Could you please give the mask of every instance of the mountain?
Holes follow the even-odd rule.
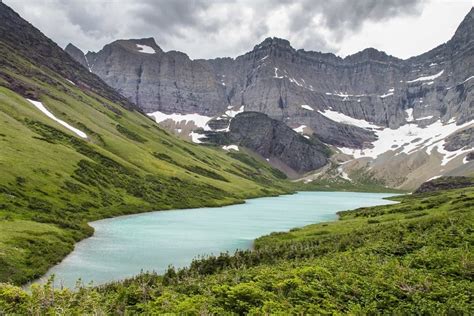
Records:
[[[422,55],[403,60],[371,48],[343,58],[333,54],[294,49],[286,39],[268,38],[247,53],[236,58],[219,58],[207,60],[191,60],[186,54],[174,51],[164,52],[152,38],[136,40],[119,40],[107,45],[100,51],[86,55],[92,71],[147,113],[159,114],[161,121],[185,137],[191,130],[173,127],[172,122],[182,122],[180,115],[195,114],[211,118],[226,116],[225,112],[241,110],[262,113],[331,146],[340,155],[334,155],[334,161],[347,162],[342,167],[349,176],[363,172],[391,187],[414,189],[423,181],[438,175],[453,175],[474,172],[474,165],[465,158],[473,146],[468,142],[452,147],[446,137],[455,133],[466,133],[473,123],[474,48],[473,31],[474,9],[471,9],[456,31],[451,40]],[[314,180],[314,176],[306,175],[305,180]]]
[[[206,206],[218,206],[241,201],[246,198],[290,192],[284,175],[244,149],[230,153],[216,147],[200,146],[181,140],[165,131],[131,102],[109,87],[104,81],[68,55],[61,48],[4,4],[0,3],[0,276],[0,282],[24,283],[40,276],[72,250],[76,242],[92,234],[93,230],[86,222],[108,217],[147,211]]]

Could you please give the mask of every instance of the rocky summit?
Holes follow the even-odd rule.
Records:
[[[193,114],[210,119],[218,117],[224,118],[227,111],[260,112],[275,120],[282,122],[299,133],[330,145],[336,153],[331,160],[344,163],[343,168],[349,175],[363,170],[390,187],[415,188],[422,182],[437,175],[460,175],[474,168],[473,163],[466,158],[472,149],[472,137],[474,114],[473,88],[474,84],[474,9],[471,9],[449,41],[421,55],[404,60],[370,48],[344,58],[332,54],[296,49],[285,39],[267,38],[247,53],[236,58],[219,58],[207,60],[191,60],[186,54],[175,51],[164,52],[152,38],[115,41],[96,53],[80,54],[70,45],[65,50],[80,62],[84,56],[90,70],[146,112],[158,114],[165,121],[182,122],[180,115]],[[175,130],[190,136],[190,129],[179,128]],[[293,170],[300,173],[307,167],[297,166]],[[314,176],[306,174],[305,180],[313,180]],[[224,130],[229,127],[221,124],[217,130]],[[196,123],[194,128],[204,127]]]

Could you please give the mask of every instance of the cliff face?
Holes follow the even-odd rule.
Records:
[[[269,161],[287,170],[290,169],[298,173],[302,173],[317,169],[325,165],[328,160],[328,148],[321,143],[306,138],[294,131],[282,122],[271,118],[262,113],[256,112],[243,112],[235,116],[231,121],[227,132],[218,134],[212,133],[208,133],[209,140],[220,145],[227,145],[231,144],[245,147],[253,150]]]
[[[91,70],[90,69],[88,63],[84,54],[81,50],[72,44],[71,43],[67,45],[64,50],[74,59],[87,69]]]
[[[91,71],[98,75],[109,84],[146,112],[162,111],[168,113],[198,113],[211,116],[224,112],[226,107],[226,102],[222,102],[226,97],[224,87],[216,80],[212,69],[205,63],[191,61],[186,54],[174,51],[164,53],[152,38],[137,40],[119,40],[107,45],[99,53],[90,53],[86,55]]]

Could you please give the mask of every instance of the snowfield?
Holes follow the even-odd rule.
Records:
[[[201,128],[205,128],[207,123],[213,118],[211,117],[205,116],[198,114],[177,114],[179,113],[168,114],[158,111],[149,113],[147,115],[154,118],[157,123],[160,123],[167,120],[171,120],[177,123],[185,122],[186,125],[189,122],[193,122],[196,126]]]
[[[356,119],[346,115],[342,113],[331,110],[326,110],[322,111],[317,111],[321,114],[331,120],[340,123],[357,126],[357,127],[375,129],[380,128],[380,126],[376,125],[373,124],[367,121],[360,119]]]
[[[85,139],[88,137],[85,133],[78,129],[72,126],[66,122],[58,118],[45,107],[41,102],[28,99],[27,100],[43,113],[50,118],[58,123],[76,134],[80,137]]]
[[[344,154],[352,155],[356,158],[368,157],[374,159],[385,152],[392,151],[397,151],[397,154],[405,153],[410,154],[419,150],[425,150],[427,154],[431,154],[434,149],[443,156],[441,165],[444,166],[450,161],[459,156],[472,150],[472,149],[459,150],[451,152],[444,149],[445,138],[457,131],[474,125],[472,121],[458,126],[453,120],[444,124],[439,120],[429,125],[424,127],[413,124],[407,124],[395,129],[386,128],[382,129],[374,130],[378,138],[373,144],[373,148],[361,149],[344,148],[344,147],[339,148]]]

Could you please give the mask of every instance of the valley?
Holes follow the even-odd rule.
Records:
[[[0,315],[92,315],[181,314],[192,315],[381,314],[474,315],[474,227],[474,10],[472,6],[448,41],[420,55],[401,59],[371,47],[346,56],[294,48],[286,38],[261,36],[260,43],[235,57],[196,59],[176,50],[164,51],[152,37],[122,39],[107,31],[107,43],[103,48],[85,53],[73,44],[62,47],[0,0]],[[98,16],[85,14],[117,3],[93,3],[79,16],[92,21]],[[70,35],[67,39],[72,44],[77,37],[61,23],[53,27]],[[43,3],[58,10],[75,7],[72,3]],[[49,12],[33,15],[32,21],[44,20]],[[183,11],[178,2],[173,10]]]
[[[0,4],[1,61],[0,78],[0,139],[2,146],[0,161],[0,261],[0,281],[21,284],[39,277],[73,250],[74,243],[91,235],[94,231],[86,222],[108,217],[148,211],[207,206],[219,206],[240,202],[247,198],[292,192],[282,173],[240,151],[235,159],[217,148],[199,146],[173,137],[97,78],[70,58],[64,51],[4,5]],[[18,38],[10,38],[15,34],[22,37],[22,49],[15,48]],[[20,24],[27,29],[22,33],[14,32]],[[33,45],[41,45],[43,50],[33,49]]]
[[[473,251],[472,236],[474,191],[472,186],[448,190],[434,191],[396,197],[397,204],[361,208],[351,211],[338,212],[339,220],[320,223],[293,229],[288,232],[276,232],[257,239],[253,250],[243,250],[194,260],[189,267],[178,269],[171,266],[162,276],[155,273],[143,273],[122,282],[114,282],[98,287],[84,287],[74,291],[66,289],[53,289],[53,280],[43,286],[34,285],[30,294],[9,285],[0,285],[0,304],[7,313],[33,311],[37,313],[45,313],[60,310],[64,313],[126,313],[137,314],[158,313],[217,314],[234,313],[240,314],[291,313],[315,314],[322,313],[364,314],[377,313],[413,314],[472,314],[473,289],[472,274]],[[443,180],[444,186],[451,180],[447,178]]]
[[[85,284],[92,282],[96,285],[122,280],[144,271],[154,271],[159,274],[165,273],[169,265],[179,268],[187,267],[195,258],[226,252],[232,253],[238,250],[251,249],[254,239],[275,231],[284,231],[307,224],[336,219],[336,212],[363,206],[389,204],[393,201],[381,199],[391,194],[356,193],[346,192],[300,192],[296,194],[247,200],[244,204],[215,208],[202,208],[186,210],[172,210],[164,212],[154,212],[113,218],[90,223],[95,231],[93,236],[77,244],[74,251],[58,265],[49,270],[47,274],[41,278],[41,282],[46,282],[53,274],[55,278],[55,285],[74,289],[79,279]]]

